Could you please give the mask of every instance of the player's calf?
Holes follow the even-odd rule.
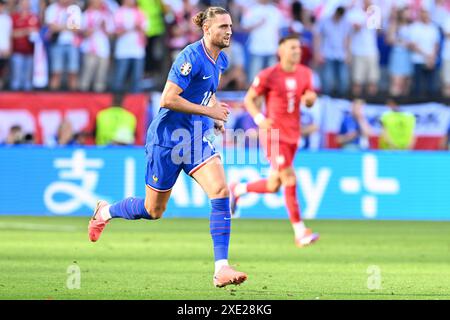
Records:
[[[166,206],[164,205],[157,205],[147,204],[146,202],[145,208],[148,213],[153,220],[160,219],[163,215],[166,209]]]

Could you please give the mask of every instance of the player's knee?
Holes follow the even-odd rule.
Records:
[[[147,205],[145,206],[148,213],[152,218],[153,219],[160,219],[165,211],[165,209],[166,209],[164,205],[149,205],[145,204]]]
[[[271,176],[267,181],[267,186],[266,184],[267,190],[268,192],[273,193],[277,193],[279,190],[281,186],[281,180],[279,176]]]
[[[224,185],[219,185],[215,186],[211,193],[210,198],[228,198],[229,196],[229,189],[227,185],[223,184]]]
[[[272,184],[268,184],[267,189],[270,193],[277,193],[279,191],[281,184],[279,183],[274,183]]]
[[[284,186],[291,186],[296,184],[296,180],[297,180],[295,172],[292,168],[287,168],[287,169],[281,172],[280,176],[281,184]]]
[[[284,186],[291,186],[296,185],[296,176],[294,175],[285,175],[287,176],[283,177],[282,181]]]

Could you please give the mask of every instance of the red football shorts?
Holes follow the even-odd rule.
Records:
[[[265,146],[267,158],[270,163],[272,169],[279,171],[287,168],[291,166],[295,157],[299,145],[288,143],[282,142],[278,142],[278,148],[274,143],[274,142],[269,140]]]

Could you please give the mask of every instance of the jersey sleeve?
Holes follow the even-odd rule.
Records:
[[[268,74],[266,70],[262,70],[255,78],[251,86],[255,91],[257,94],[258,95],[264,95],[268,90]]]
[[[189,85],[193,78],[197,75],[200,70],[201,63],[197,62],[197,58],[194,53],[183,52],[178,55],[171,68],[168,76],[168,80],[178,85],[184,91]]]

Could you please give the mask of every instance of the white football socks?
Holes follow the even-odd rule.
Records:
[[[300,222],[292,224],[294,230],[295,238],[299,238],[303,237],[304,233],[305,233],[306,227],[303,222],[304,221],[300,221]]]
[[[242,195],[247,193],[247,183],[240,183],[238,184],[237,184],[234,190],[234,196],[238,197],[242,196]]]
[[[112,205],[106,205],[108,206],[104,206],[100,211],[100,216],[101,216],[103,220],[107,221],[112,218],[109,210],[111,206]]]
[[[224,266],[229,265],[227,259],[220,259],[222,260],[217,260],[215,263],[215,274],[217,274],[217,273],[223,265]]]

